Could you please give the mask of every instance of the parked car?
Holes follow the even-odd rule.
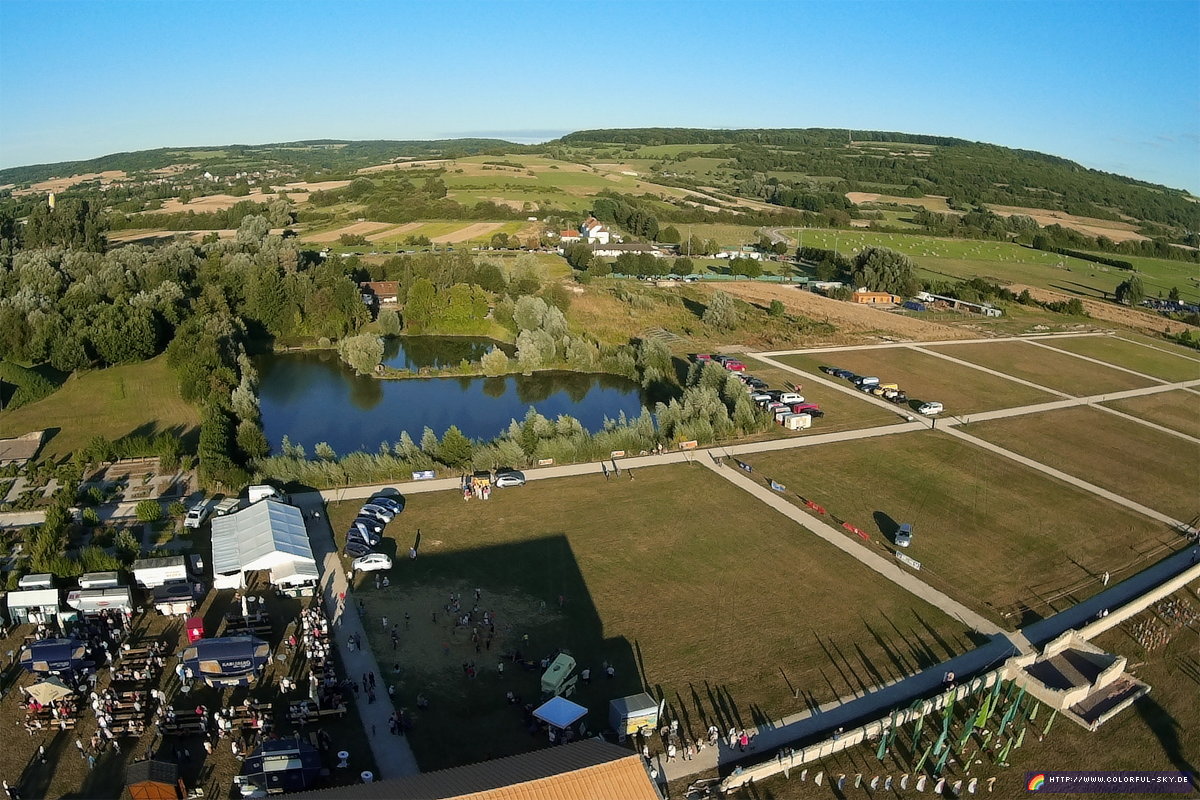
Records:
[[[352,558],[358,558],[369,555],[373,552],[370,546],[359,540],[348,540],[343,550],[344,553]]]
[[[348,540],[355,539],[359,540],[371,547],[375,546],[382,540],[380,534],[367,528],[360,523],[356,522],[351,525],[347,534]]]
[[[356,517],[352,524],[361,525],[366,529],[377,534],[382,534],[385,526],[383,523],[373,516],[361,515]]]
[[[827,374],[835,374],[840,371],[839,369],[830,365],[823,365],[819,367],[820,371],[821,371]]]
[[[371,553],[357,558],[351,564],[351,569],[358,571],[371,571],[391,569],[393,565],[391,557],[384,553]]]
[[[746,368],[742,362],[732,359],[728,359],[722,364],[726,369],[735,372],[744,372]]]
[[[793,404],[792,409],[793,413],[799,413],[808,414],[815,418],[823,417],[824,413],[816,403],[802,403]]]
[[[184,521],[185,528],[199,528],[211,512],[206,501],[201,501],[193,506],[188,512]]]
[[[398,496],[394,497],[390,496],[377,496],[372,498],[368,501],[368,505],[380,506],[390,511],[395,515],[401,513],[404,509],[404,502],[403,497]]]
[[[867,386],[875,386],[879,384],[881,380],[877,377],[871,376],[858,376],[853,381],[858,387]]]
[[[904,547],[910,546],[912,542],[912,524],[901,524],[894,537],[894,541],[897,546]]]
[[[359,516],[368,516],[376,518],[385,525],[393,519],[395,514],[389,510],[381,506],[369,503],[363,506],[359,513]]]
[[[804,396],[794,392],[783,392],[779,398],[779,402],[786,404],[804,403]]]
[[[514,470],[497,473],[494,482],[496,486],[502,488],[522,486],[526,483],[526,478],[522,472]]]
[[[908,398],[905,392],[901,391],[897,391],[892,394],[885,396],[885,399],[896,404],[903,404],[907,402]]]
[[[768,388],[769,384],[761,379],[751,376],[746,379],[745,383],[752,388],[762,390]]]
[[[918,413],[928,416],[933,416],[943,412],[944,408],[943,404],[939,402],[926,402],[917,408]]]
[[[709,362],[713,361],[713,356],[709,354],[696,354],[693,359],[697,362]]]

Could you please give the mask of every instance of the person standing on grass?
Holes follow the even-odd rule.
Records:
[[[671,762],[675,760],[677,749],[675,744],[672,742],[667,745],[667,761]]]

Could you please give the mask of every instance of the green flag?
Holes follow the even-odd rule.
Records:
[[[1019,748],[1022,746],[1024,737],[1026,733],[1027,726],[1023,725],[1018,735],[1014,745],[1015,748]]]
[[[976,726],[981,728],[990,718],[1000,701],[1000,696],[1005,682],[998,677],[997,678],[991,694],[990,701],[986,706],[987,712],[983,720],[983,724]]]
[[[882,761],[886,756],[889,732],[885,731],[881,734],[879,745],[876,752],[877,760]]]
[[[933,750],[933,745],[931,744],[926,747],[913,770],[914,773],[919,773]]]
[[[920,716],[915,721],[911,745],[910,750],[915,753],[917,748],[917,744],[923,731],[923,721],[924,717]]]
[[[1044,736],[1048,734],[1052,726],[1057,714],[1057,709],[1054,709],[1046,725],[1042,735]]]
[[[943,752],[938,761],[933,771],[935,775],[940,775],[953,748],[947,747]]]
[[[999,730],[1002,734],[1007,729],[1016,715],[1023,700],[1025,695],[1025,688],[1021,687],[1020,691],[1017,694],[1015,699],[1010,702],[1006,711],[1001,721]]]
[[[1013,746],[1013,740],[1010,738],[1001,751],[998,759],[1001,766],[1003,766],[1007,764],[1009,753]]]

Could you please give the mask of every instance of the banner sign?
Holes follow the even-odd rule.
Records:
[[[545,458],[543,459],[539,459],[537,463],[538,466],[548,466],[554,464],[554,458]]]
[[[689,450],[696,449],[698,445],[698,440],[691,440],[678,443],[681,450]]]
[[[870,538],[869,534],[849,522],[843,522],[842,527],[851,532],[854,533],[864,540],[869,540]]]
[[[428,480],[433,479],[437,476],[434,470],[425,470],[423,471],[416,471],[412,472],[412,480]]]
[[[753,467],[746,463],[735,459],[735,462],[739,468],[748,473],[753,473]]]
[[[826,509],[818,504],[810,500],[805,500],[804,502],[805,506],[814,511],[818,513],[823,515],[827,513]]]
[[[896,552],[896,556],[898,560],[916,570],[920,570],[922,566],[920,562],[900,552]]]
[[[615,450],[610,452],[610,457],[613,458],[623,457],[626,455],[626,451],[622,450]]]
[[[782,492],[786,490],[786,486],[779,483],[773,480],[769,480],[770,488],[778,492]]]

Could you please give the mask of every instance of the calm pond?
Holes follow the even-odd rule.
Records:
[[[622,410],[630,417],[640,414],[644,401],[638,384],[618,376],[558,372],[521,376],[384,380],[357,376],[331,351],[297,353],[271,353],[254,359],[260,374],[260,400],[264,430],[276,453],[284,436],[303,446],[311,457],[315,443],[328,442],[339,455],[359,450],[375,452],[381,442],[395,443],[404,429],[418,442],[426,425],[441,435],[451,425],[457,425],[467,437],[489,439],[502,432],[511,419],[522,419],[530,405],[550,419],[564,413],[576,417],[588,430],[599,430],[605,416],[615,419]],[[476,360],[496,344],[490,340],[434,337],[402,337],[387,340],[383,363],[396,368],[443,367]]]

